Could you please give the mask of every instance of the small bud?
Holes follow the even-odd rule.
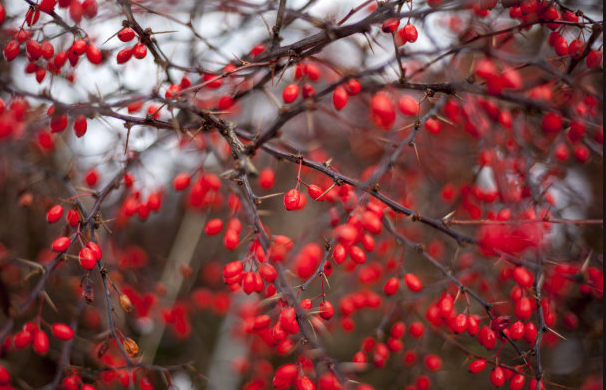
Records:
[[[92,304],[93,303],[95,298],[94,291],[93,287],[89,284],[86,284],[81,294],[82,299],[88,304]]]
[[[125,294],[121,294],[119,298],[119,303],[121,308],[127,313],[128,313],[132,312],[133,308],[132,303],[129,297]]]
[[[493,331],[499,332],[503,330],[509,326],[511,321],[511,317],[507,316],[501,316],[494,318],[491,322],[491,327]]]
[[[130,357],[134,357],[138,355],[139,351],[139,348],[137,344],[133,339],[129,338],[125,338],[122,342],[122,344],[126,352]]]
[[[97,353],[97,358],[100,359],[106,354],[109,349],[109,343],[106,339],[106,341],[98,346],[96,351]]]

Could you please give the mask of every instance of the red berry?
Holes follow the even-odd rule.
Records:
[[[79,222],[79,216],[77,211],[73,209],[69,209],[66,215],[66,220],[69,225],[73,228],[77,227]]]
[[[297,209],[299,205],[301,199],[300,192],[296,189],[290,189],[286,194],[284,198],[284,204],[285,208],[289,211]]]
[[[0,365],[0,385],[7,386],[10,384],[10,376],[6,368]]]
[[[389,296],[394,294],[398,291],[399,287],[399,282],[398,278],[394,277],[390,277],[392,278],[388,279],[384,286],[384,293]]]
[[[509,326],[511,318],[508,316],[499,316],[493,319],[492,318],[490,325],[491,329],[495,331],[496,332],[500,332],[504,330]]]
[[[491,329],[487,326],[483,326],[479,332],[478,337],[478,342],[482,345],[487,349],[489,350],[493,349],[496,345],[497,339],[496,333]]]
[[[118,52],[116,59],[118,64],[122,64],[127,62],[131,57],[133,53],[133,49],[131,48],[124,48]]]
[[[576,39],[571,42],[569,46],[568,53],[572,59],[580,59],[585,49],[583,41],[579,39]]]
[[[305,63],[303,66],[303,70],[304,72],[311,81],[316,81],[320,79],[321,75],[321,71],[317,64],[316,64],[312,62],[308,62],[310,63]]]
[[[490,375],[490,380],[493,385],[494,386],[498,388],[498,387],[502,386],[505,382],[505,374],[502,368],[497,366],[493,370]]]
[[[97,12],[97,4],[95,0],[84,0],[82,4],[84,11],[84,16],[89,19],[90,19],[96,16]]]
[[[191,178],[189,174],[184,172],[176,175],[173,181],[173,186],[177,191],[181,191],[187,188],[190,184]]]
[[[582,144],[579,144],[574,146],[573,151],[575,158],[579,163],[584,163],[588,160],[589,156],[589,150],[586,146]]]
[[[14,40],[8,42],[4,48],[3,53],[5,60],[10,62],[11,61],[15,59],[18,55],[19,54],[20,46],[18,42]]]
[[[392,18],[388,19],[383,23],[381,28],[384,33],[392,33],[396,31],[400,24],[400,20],[396,18]]]
[[[410,325],[409,330],[409,332],[413,337],[418,338],[422,337],[424,333],[425,329],[424,325],[420,322],[414,322]]]
[[[558,133],[561,129],[563,124],[562,120],[562,116],[558,113],[552,112],[548,112],[543,118],[541,124],[542,129],[544,133],[549,134]]]
[[[481,58],[476,64],[476,75],[486,80],[491,79],[497,76],[497,68],[492,60],[488,58]]]
[[[81,3],[77,0],[72,0],[69,6],[69,13],[71,18],[76,24],[80,23],[84,14],[84,9]]]
[[[422,288],[422,283],[419,278],[415,275],[410,273],[406,273],[404,277],[405,282],[407,286],[411,291],[416,292],[420,291]]]
[[[63,236],[54,240],[52,244],[52,250],[59,253],[63,252],[67,250],[71,244],[71,242],[70,238]]]
[[[418,108],[419,108],[418,104],[416,100],[408,96],[403,95],[399,100],[398,103],[398,107],[403,114],[410,116],[414,116],[418,115]]]
[[[526,267],[518,266],[513,269],[512,274],[513,278],[520,287],[524,288],[528,288],[532,286],[534,282],[534,277],[530,271]]]
[[[43,355],[47,353],[49,349],[49,340],[47,334],[43,331],[38,330],[34,333],[33,340],[33,347],[34,351],[40,355]]]
[[[337,264],[341,264],[346,260],[347,254],[346,248],[341,244],[337,244],[334,248],[333,253],[333,257],[335,261]]]
[[[86,247],[80,250],[79,255],[79,262],[83,269],[87,270],[91,270],[92,269],[96,266],[97,262],[97,261],[94,254],[90,248]]]
[[[97,65],[101,63],[102,59],[102,54],[100,50],[95,46],[91,44],[87,48],[86,54],[88,59],[90,63]],[[75,3],[76,0],[74,0]]]
[[[561,161],[567,161],[570,155],[568,147],[565,143],[559,143],[555,146],[554,151],[554,155],[557,159]]]
[[[404,29],[404,36],[408,42],[414,42],[418,39],[418,34],[417,30],[415,26],[409,23],[410,24],[405,25],[403,29]]]
[[[52,325],[52,332],[55,337],[66,342],[74,337],[74,332],[70,326],[66,324],[60,323],[56,323]]]
[[[138,43],[134,45],[133,50],[133,56],[137,59],[142,59],[146,57],[147,52],[147,48],[145,44],[142,43]]]
[[[186,76],[182,77],[182,78],[180,82],[180,85],[183,89],[187,88],[191,86],[191,80]]]
[[[397,321],[392,327],[390,331],[390,336],[393,338],[399,338],[403,337],[406,331],[406,326],[404,322],[400,321]]]
[[[315,390],[316,388],[315,384],[307,376],[299,376],[296,381],[296,389],[299,390]]]
[[[266,49],[266,47],[262,44],[261,44],[254,46],[250,53],[251,57],[256,57],[260,54],[264,52]]]
[[[303,85],[301,89],[302,93],[302,97],[305,99],[315,96],[315,88],[311,85],[307,83]]]
[[[307,187],[308,193],[312,200],[316,201],[320,201],[324,200],[325,197],[321,195],[325,192],[324,191],[323,189],[316,185],[312,184]]]
[[[342,109],[347,105],[348,101],[348,96],[349,96],[344,86],[337,86],[333,92],[332,101],[333,99],[333,104],[334,108],[338,111]]]
[[[349,79],[345,84],[345,88],[348,94],[351,96],[357,95],[361,90],[361,86],[359,82],[355,79]]]
[[[483,371],[486,367],[487,364],[485,359],[478,359],[472,362],[471,362],[468,368],[469,372],[474,374]]]
[[[520,340],[524,335],[524,325],[521,321],[517,321],[512,324],[511,325],[509,329],[509,335],[512,340]]]
[[[120,31],[119,31],[117,35],[119,40],[123,42],[128,42],[132,40],[135,36],[135,31],[131,28],[126,27],[128,28],[124,28]]]
[[[87,49],[87,43],[83,40],[79,39],[81,40],[76,40],[72,45],[70,49],[71,53],[77,56],[79,56],[85,53]]]
[[[425,357],[425,358],[424,362],[426,367],[431,371],[438,371],[442,366],[442,361],[440,357],[434,354],[430,354]]]
[[[52,114],[50,120],[51,133],[56,133],[64,131],[67,126],[68,122],[68,118],[67,114]]]
[[[65,63],[67,59],[67,53],[65,52],[58,52],[53,59],[53,63],[56,69],[59,70]]]
[[[510,390],[520,390],[524,387],[525,379],[524,375],[520,374],[516,374],[510,379],[509,384],[509,386]]]
[[[379,92],[372,97],[370,104],[371,118],[375,124],[384,130],[389,130],[393,125],[395,121],[396,115],[395,111],[395,107],[391,99],[387,94],[383,92]]]
[[[259,273],[264,280],[269,283],[273,282],[276,280],[277,276],[277,271],[272,265],[268,264],[262,264],[259,268]]]
[[[529,386],[529,390],[545,390],[544,382],[541,379],[540,383],[538,380],[534,378],[533,377],[530,381]]]
[[[554,45],[555,51],[558,56],[563,56],[567,55],[569,51],[569,47],[568,43],[564,37],[560,36],[555,40],[555,44]]]
[[[87,172],[85,176],[85,180],[86,184],[90,187],[93,187],[97,184],[98,180],[98,176],[99,178],[97,171],[94,169],[92,169]]]
[[[32,340],[33,336],[31,332],[26,330],[22,330],[16,334],[13,341],[14,345],[17,349],[21,349],[25,348],[30,345]]]
[[[181,90],[181,86],[177,84],[172,84],[167,90],[165,93],[165,97],[168,98],[176,98]]]
[[[434,134],[439,134],[441,131],[441,123],[439,120],[432,118],[428,118],[425,122],[424,126],[429,133]]]
[[[259,179],[259,184],[262,188],[267,189],[269,189],[273,187],[275,183],[275,175],[272,169],[268,167],[265,167],[260,171],[258,181]]]
[[[284,389],[288,388],[292,384],[293,384],[298,375],[299,371],[295,364],[285,364],[277,369],[274,375],[272,382],[274,387],[280,389]]]
[[[102,251],[100,247],[94,242],[93,241],[89,241],[86,246],[88,248],[92,251],[93,254],[96,261],[97,261],[101,260],[102,256]]]
[[[33,8],[29,8],[27,12],[25,17],[26,23],[30,26],[34,25],[39,19],[40,13],[39,9],[36,8],[35,11]]]
[[[54,54],[54,48],[52,44],[48,41],[43,41],[41,44],[41,51],[42,57],[48,60],[52,58]]]
[[[62,217],[64,210],[62,206],[60,205],[55,205],[48,210],[46,217],[48,223],[53,223],[57,221]]]
[[[409,350],[403,353],[403,363],[408,366],[412,366],[412,365],[416,364],[417,358],[417,353],[413,350]]]
[[[30,30],[23,29],[19,29],[13,36],[13,40],[17,40],[19,44],[23,44],[24,43],[32,37],[32,34]]]
[[[462,333],[467,329],[468,323],[468,318],[465,314],[461,313],[451,319],[449,322],[449,326],[452,330],[454,333],[458,334]]]
[[[219,110],[224,111],[228,110],[235,104],[234,99],[230,96],[225,95],[225,96],[220,97],[217,106]],[[182,84],[181,87],[183,88]]]
[[[206,226],[205,227],[205,234],[211,236],[219,234],[223,228],[223,221],[220,219],[216,218],[207,222]]]
[[[356,263],[358,264],[362,264],[366,262],[366,254],[360,247],[356,246],[352,246],[349,251],[350,258]]]
[[[233,230],[234,229],[229,229],[229,225],[224,237],[224,245],[226,249],[231,250],[235,249],[238,246],[239,242],[239,233]]]
[[[602,55],[603,57],[602,51],[598,50],[594,50],[590,51],[586,59],[586,66],[590,69],[598,68],[601,65],[602,61]]]
[[[40,44],[37,41],[33,40],[28,40],[26,44],[26,51],[28,55],[31,60],[35,60],[39,58],[42,54],[42,48]]]
[[[330,320],[334,315],[334,308],[332,304],[328,301],[323,301],[319,306],[320,312],[320,316],[325,320]]]
[[[515,309],[514,307],[515,314],[519,319],[524,320],[528,320],[530,317],[532,313],[532,305],[530,299],[526,297],[524,297],[515,302]]]
[[[415,382],[416,386],[418,390],[428,390],[431,386],[431,380],[425,375],[420,375]]]
[[[297,84],[288,84],[284,89],[282,93],[282,98],[284,102],[284,103],[288,104],[294,102],[297,98],[298,97],[300,88]]]
[[[43,0],[38,4],[38,9],[43,12],[50,14],[54,12],[54,8],[56,4],[56,0]]]
[[[81,380],[80,376],[74,374],[72,375],[66,376],[62,381],[62,385],[65,389],[66,390],[79,390],[80,388],[80,384]]]
[[[536,326],[531,322],[529,322],[525,324],[524,329],[524,339],[529,343],[533,345],[535,341],[538,333]]]
[[[81,137],[84,136],[87,130],[87,124],[86,117],[82,115],[76,118],[74,122],[73,128],[74,132],[77,137]]]

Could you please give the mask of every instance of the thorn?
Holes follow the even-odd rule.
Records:
[[[413,123],[409,124],[401,128],[396,130],[396,132],[403,131],[408,129],[416,125],[414,124],[416,123]]]
[[[42,291],[42,294],[45,300],[57,314],[59,311],[56,306],[51,299],[47,292],[48,291]]]
[[[171,33],[175,33],[179,31],[177,30],[166,30],[168,31],[163,31],[151,32],[150,35],[162,34]]]
[[[372,44],[368,36],[367,37],[367,33],[365,33],[363,34],[367,41],[369,48],[373,54],[374,56],[375,54],[373,47],[372,49]]]
[[[583,264],[580,270],[580,273],[585,273],[589,265],[590,259],[593,252],[593,250],[591,250],[588,255]]]
[[[455,126],[455,124],[449,120],[441,116],[436,114],[435,116],[442,121],[450,125]]]
[[[333,182],[333,184],[319,196],[315,199],[312,200],[317,201],[321,199],[336,186],[336,183]]]
[[[34,268],[35,268],[39,269],[43,274],[45,271],[44,267],[40,264],[26,259],[19,258],[15,258],[15,260],[22,262]]]
[[[261,200],[262,200],[271,198],[283,195],[286,193],[282,192],[278,192],[280,193],[275,193],[262,196],[259,196],[255,198]]]
[[[418,152],[416,145],[417,144],[413,141],[411,141],[411,145],[414,149],[416,156],[418,164],[420,165],[420,160]]]
[[[457,210],[454,210],[452,211],[441,218],[441,221],[445,224],[446,224],[450,223],[453,219],[454,215],[456,211]]]
[[[117,35],[121,30],[119,30],[102,43],[102,45],[103,45],[109,41],[111,39]]]
[[[322,275],[327,284],[329,290],[330,288],[331,290],[331,287],[327,278],[324,272],[322,272]]]
[[[564,340],[567,340],[564,336],[557,332],[553,329],[547,326],[546,325],[546,329],[551,332],[555,334],[557,336]]]

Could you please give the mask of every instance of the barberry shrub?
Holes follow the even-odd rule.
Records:
[[[603,110],[601,2],[531,0],[235,1],[180,2],[75,0],[5,1],[0,4],[0,266],[0,389],[163,389],[167,388],[260,389],[452,389],[506,387],[513,389],[602,389],[603,212],[602,201]]]

